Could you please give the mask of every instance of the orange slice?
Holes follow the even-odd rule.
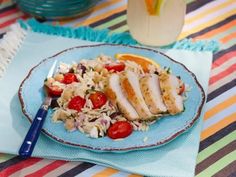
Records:
[[[149,15],[154,15],[155,13],[155,0],[145,0],[146,7],[149,13]]]
[[[117,60],[122,61],[128,61],[126,60],[136,62],[138,64],[143,68],[144,72],[148,72],[149,70],[148,71],[148,66],[151,64],[156,66],[159,67],[160,67],[160,65],[152,60],[152,59],[142,56],[133,54],[125,53],[121,53],[123,54],[116,54],[115,57]]]
[[[159,15],[160,13],[161,5],[163,4],[163,0],[145,0],[146,7],[148,11],[149,15]]]

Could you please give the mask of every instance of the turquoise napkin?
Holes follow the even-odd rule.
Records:
[[[128,172],[140,174],[147,176],[166,176],[170,177],[189,176],[194,176],[194,172],[200,139],[200,134],[202,122],[202,118],[188,131],[170,143],[159,148],[143,151],[137,151],[125,153],[97,153],[82,149],[68,147],[55,142],[42,134],[39,139],[32,156],[54,159],[61,159],[73,161],[85,161],[112,167]],[[96,43],[84,40],[61,37],[43,34],[28,31],[27,35],[16,54],[12,59],[0,81],[0,89],[1,87],[0,97],[0,152],[5,153],[16,154],[30,125],[22,113],[17,93],[19,85],[28,73],[31,68],[45,58],[67,48],[81,45],[92,44]],[[170,57],[185,64],[197,77],[206,92],[207,91],[209,74],[212,60],[212,52],[197,52],[181,50],[170,50],[163,51]]]

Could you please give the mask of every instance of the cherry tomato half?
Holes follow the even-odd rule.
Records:
[[[61,95],[63,91],[63,89],[58,86],[47,86],[48,92],[50,96],[58,97],[61,96]]]
[[[182,95],[184,93],[185,89],[185,84],[182,84],[179,89],[179,95]]]
[[[112,125],[109,127],[108,132],[108,136],[113,139],[115,139],[124,138],[128,136],[132,133],[133,129],[132,125],[129,122],[125,121],[118,121],[116,122]]]
[[[68,108],[71,109],[75,110],[79,112],[80,112],[83,107],[84,107],[86,100],[83,98],[79,96],[76,96],[72,98],[68,104]]]
[[[68,84],[70,84],[74,82],[78,82],[76,75],[72,73],[66,73],[64,76],[63,83]]]
[[[95,109],[100,108],[107,102],[107,98],[105,94],[103,92],[97,91],[95,92],[90,94],[89,98],[91,101],[93,105],[94,110]]]
[[[121,62],[119,63],[114,63],[106,64],[105,67],[108,71],[112,71],[113,70],[115,72],[120,72],[124,70],[125,68],[125,64]]]

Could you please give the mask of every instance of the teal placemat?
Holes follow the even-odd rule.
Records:
[[[160,148],[144,151],[139,151],[120,154],[112,153],[97,153],[81,149],[68,147],[57,143],[49,139],[45,136],[41,135],[34,152],[32,156],[39,157],[77,161],[86,161],[113,167],[122,170],[148,176],[194,176],[194,172],[198,150],[200,133],[202,122],[202,117],[190,131],[182,135],[174,141]],[[17,93],[19,85],[31,68],[45,58],[67,48],[83,45],[96,43],[79,39],[75,39],[37,33],[28,30],[26,37],[5,71],[3,76],[0,80],[0,86],[1,90],[0,95],[0,117],[1,121],[0,126],[0,152],[13,154],[17,154],[18,150],[27,131],[30,125],[22,113]],[[170,49],[163,51],[168,55],[174,59],[183,63],[195,74],[206,92],[207,89],[209,75],[212,59],[212,52],[198,52],[179,50],[174,50]]]

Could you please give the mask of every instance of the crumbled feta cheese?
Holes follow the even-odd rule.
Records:
[[[67,73],[68,73],[70,69],[71,66],[68,64],[61,62],[60,63],[58,70],[59,73],[64,73],[62,74]]]
[[[98,138],[98,131],[97,127],[94,126],[91,130],[90,133],[90,137],[94,138]]]
[[[147,143],[148,137],[144,137],[143,140],[144,144],[146,141]]]

